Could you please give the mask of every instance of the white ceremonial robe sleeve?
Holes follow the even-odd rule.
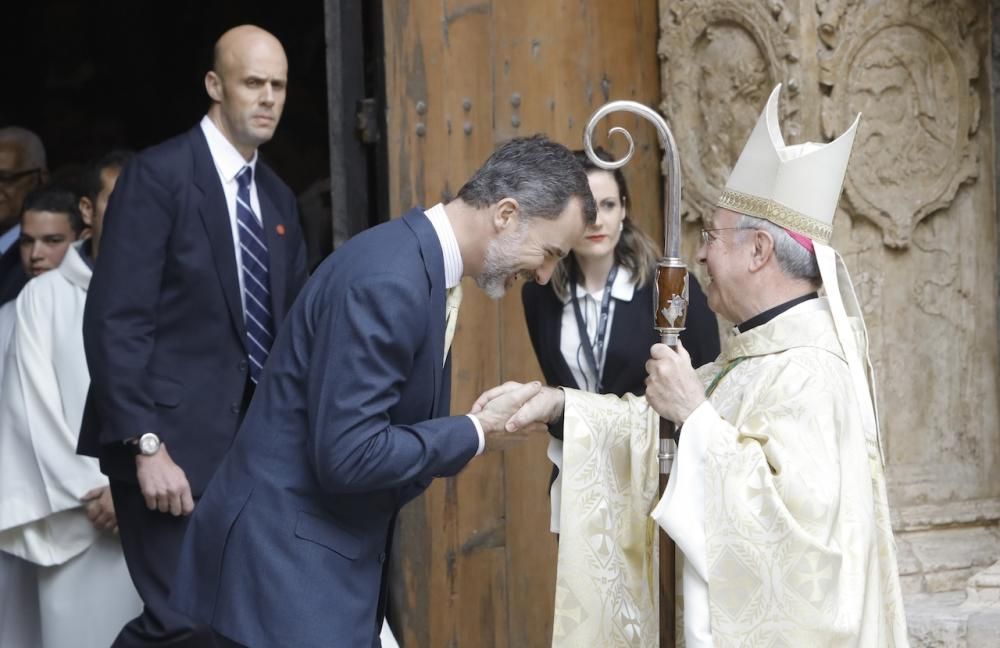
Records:
[[[673,539],[683,556],[683,587],[685,644],[687,648],[712,648],[708,593],[708,574],[705,535],[705,457],[712,426],[699,426],[699,421],[718,417],[709,402],[705,400],[688,418],[684,427],[691,423],[691,429],[707,428],[708,434],[687,433],[682,430],[666,491],[650,515]]]
[[[754,640],[752,628],[770,636],[779,636],[791,645],[846,646],[860,634],[866,595],[866,570],[871,539],[871,484],[867,455],[849,384],[837,379],[847,372],[827,371],[833,364],[789,362],[779,369],[760,392],[746,394],[731,423],[718,415],[713,406],[705,406],[686,421],[673,474],[679,476],[673,491],[657,509],[658,520],[681,545],[699,579],[708,582],[700,602],[685,598],[685,605],[711,610],[711,636],[718,647]],[[701,526],[693,509],[703,500]],[[696,548],[702,533],[703,554]]]
[[[81,344],[78,358],[56,357],[53,348],[58,335],[83,335],[79,331],[61,331],[49,305],[59,298],[85,298],[85,293],[69,287],[67,291],[53,290],[42,295],[29,284],[18,299],[16,323],[3,383],[4,400],[0,406],[0,423],[4,430],[0,444],[0,549],[42,565],[60,564],[85,550],[96,540],[98,533],[80,512],[82,495],[92,488],[107,485],[107,478],[101,474],[96,459],[76,455],[80,412],[75,404],[67,409],[61,397],[62,389],[87,392],[86,365]]]
[[[656,525],[648,515],[657,498],[656,416],[644,399],[633,396],[598,395],[565,388],[565,399],[558,520],[560,532],[557,562],[556,591],[552,648],[576,648],[580,646],[655,646],[659,634],[655,596],[658,574],[656,568]]]

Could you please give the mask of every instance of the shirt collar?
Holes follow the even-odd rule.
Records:
[[[206,114],[199,124],[206,138],[211,155],[218,171],[225,182],[233,182],[242,169],[246,166],[250,166],[253,170],[256,179],[256,171],[255,167],[258,157],[256,149],[251,160],[248,162],[222,133],[210,118]]]
[[[0,236],[0,254],[6,253],[17,241],[20,235],[20,224],[18,223],[6,232]]]
[[[805,295],[792,299],[770,309],[766,310],[738,325],[737,328],[740,333],[745,333],[758,326],[765,324],[779,315],[797,305],[804,302],[818,297],[818,292],[812,292]]]
[[[452,226],[442,203],[438,203],[424,212],[434,228],[441,246],[443,255],[445,276],[445,286],[447,290],[460,284],[464,269],[459,246]]]
[[[611,297],[619,301],[629,302],[633,297],[635,289],[635,285],[632,274],[626,267],[619,265],[617,274],[611,288]],[[579,300],[590,295],[582,284],[576,284],[576,293]],[[567,291],[566,297],[562,299],[564,305],[570,301],[571,297]]]

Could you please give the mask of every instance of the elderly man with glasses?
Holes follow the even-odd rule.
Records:
[[[45,149],[40,139],[35,133],[19,127],[13,126],[0,129],[0,305],[14,299],[28,279],[23,270],[17,243],[20,235],[19,219],[23,202],[28,193],[45,182],[48,177]]]
[[[563,479],[559,515],[560,523],[553,646],[655,645],[658,633],[653,532],[658,524],[673,538],[683,559],[683,631],[687,648],[760,645],[899,648],[908,642],[888,507],[867,332],[846,265],[830,245],[833,223],[859,119],[833,142],[786,145],[777,120],[779,87],[774,89],[705,226],[697,256],[709,276],[705,291],[711,310],[735,325],[726,333],[719,358],[695,371],[683,347],[652,346],[644,398],[601,396],[570,390],[541,389],[506,425],[563,419]],[[660,416],[683,426],[665,493],[657,500],[657,447]],[[512,387],[507,384],[483,395],[472,411]]]

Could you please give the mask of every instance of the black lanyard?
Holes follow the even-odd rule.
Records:
[[[605,289],[602,297],[600,314],[597,327],[596,356],[590,341],[585,321],[583,317],[577,296],[576,274],[575,269],[570,284],[570,289],[581,345],[584,351],[587,362],[596,377],[598,394],[603,391],[602,377],[603,363],[603,351],[609,311],[612,288],[618,269],[618,264],[614,264],[608,275]]]

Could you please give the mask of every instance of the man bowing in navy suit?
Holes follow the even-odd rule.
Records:
[[[586,175],[569,150],[542,137],[515,139],[497,150],[448,204],[415,210],[354,237],[326,260],[307,283],[280,333],[241,431],[194,513],[183,546],[171,602],[200,622],[211,624],[223,642],[256,647],[377,647],[386,594],[386,563],[398,508],[426,488],[434,477],[455,475],[478,454],[513,441],[504,431],[505,420],[540,387],[529,384],[495,408],[472,415],[450,416],[450,331],[454,331],[456,291],[463,276],[472,277],[489,296],[499,298],[519,274],[544,283],[596,215]]]
[[[233,440],[284,317],[305,280],[305,252],[293,193],[257,156],[257,147],[271,139],[282,113],[286,93],[287,63],[282,46],[273,35],[250,25],[228,30],[216,43],[213,67],[204,80],[211,103],[206,117],[190,131],[141,153],[124,167],[106,212],[101,249],[90,286],[84,318],[85,348],[92,381],[78,451],[97,457],[109,480],[128,569],[145,606],[141,615],[124,626],[114,646],[211,645],[211,633],[169,608],[166,600],[189,514]]]

